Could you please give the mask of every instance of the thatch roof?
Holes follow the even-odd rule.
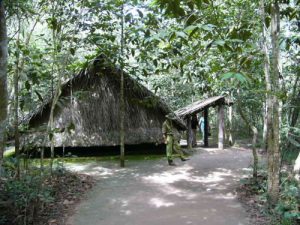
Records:
[[[179,109],[176,111],[175,112],[179,117],[184,119],[189,115],[195,114],[198,113],[206,108],[213,106],[225,104],[231,104],[226,100],[224,96],[215,96],[206,99],[197,101],[180,109]]]
[[[120,76],[121,70],[111,64],[105,56],[101,55],[90,63],[88,67],[64,83],[61,88],[62,92],[59,102],[55,110],[55,127],[63,132],[55,135],[57,146],[86,146],[117,145],[119,136],[119,106]],[[127,134],[127,144],[149,143],[162,142],[161,137],[161,126],[167,114],[172,112],[165,102],[155,95],[150,91],[127,74],[123,72],[124,76],[125,102],[125,130]],[[48,122],[52,102],[52,98],[48,97],[46,101],[29,115],[24,122],[35,130],[29,138],[34,142],[45,138],[45,131],[41,132],[36,131]],[[185,130],[186,128],[182,120],[178,118],[174,120],[178,129]],[[66,129],[75,126],[75,132],[67,132]]]

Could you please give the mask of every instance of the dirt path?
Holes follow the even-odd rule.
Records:
[[[249,168],[251,161],[251,150],[233,149],[221,151],[213,149],[203,149],[199,148],[189,161],[183,162],[176,160],[178,166],[174,167],[166,166],[166,159],[127,161],[127,168],[121,170],[116,162],[92,163],[72,168],[79,171],[94,175],[99,181],[91,192],[87,194],[87,199],[78,206],[74,215],[68,221],[68,225],[186,225],[243,225],[250,224],[247,213],[236,198],[235,187],[239,184],[239,180]]]

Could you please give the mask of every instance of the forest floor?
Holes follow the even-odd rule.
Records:
[[[242,148],[233,148],[220,151],[214,148],[198,148],[194,149],[189,161],[182,162],[178,159],[174,160],[178,166],[172,167],[167,165],[166,159],[160,157],[147,160],[126,160],[126,168],[120,168],[118,161],[92,162],[81,164],[70,164],[67,168],[77,172],[92,175],[97,181],[93,189],[87,193],[86,197],[76,208],[73,215],[67,221],[67,225],[94,225],[98,224],[113,225],[162,225],[166,224],[179,225],[187,224],[204,225],[234,225],[261,224],[254,221],[249,207],[240,201],[237,191],[240,186],[240,179],[249,176],[252,154],[250,149]]]

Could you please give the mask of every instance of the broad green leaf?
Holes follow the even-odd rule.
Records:
[[[207,24],[200,27],[203,28],[201,29],[208,31],[213,31],[216,26],[211,24]]]
[[[184,40],[187,36],[186,33],[185,33],[181,31],[177,32],[176,31],[176,36],[179,37],[183,38]]]
[[[214,41],[214,44],[221,46],[224,46],[225,45],[225,41],[223,40],[218,40]]]
[[[249,79],[247,76],[240,73],[231,72],[227,72],[229,73],[226,73],[222,75],[221,76],[221,80],[225,80],[232,79],[237,81],[241,83],[246,83],[250,80]]]
[[[191,26],[187,26],[184,30],[184,32],[188,33],[188,34],[192,32],[195,28],[199,28],[198,27],[197,25],[189,25]]]

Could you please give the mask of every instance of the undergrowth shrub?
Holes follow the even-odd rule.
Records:
[[[300,189],[298,181],[296,180],[291,176],[284,175],[282,178],[280,197],[277,206],[276,204],[275,212],[279,215],[281,224],[300,224]]]
[[[50,181],[66,172],[59,165],[51,177],[49,173],[45,173],[42,176],[39,167],[31,167],[31,170],[22,173],[19,179],[16,176],[16,159],[12,157],[4,159],[4,170],[2,176],[0,179],[0,225],[28,225],[35,224],[38,215],[42,213],[45,207],[45,205],[54,201],[54,194],[53,186]]]
[[[259,203],[263,205],[264,210],[262,210],[264,215],[268,215],[269,219],[266,219],[273,225],[296,225],[300,224],[300,185],[298,181],[293,177],[293,175],[287,172],[282,172],[280,182],[280,194],[278,202],[274,209],[269,209],[267,202],[268,195],[267,194],[267,173],[266,168],[260,166],[258,176],[256,181],[252,178],[242,179],[241,183],[243,186],[243,191],[247,190],[248,195],[252,195],[257,196]]]
[[[4,225],[6,221],[10,221],[14,224],[34,224],[36,218],[38,213],[43,210],[44,203],[52,202],[53,200],[51,189],[45,183],[47,176],[26,175],[17,180],[13,177],[6,177],[4,180],[2,179],[0,202],[1,201],[6,203],[6,209],[4,214],[1,214],[0,220]]]

